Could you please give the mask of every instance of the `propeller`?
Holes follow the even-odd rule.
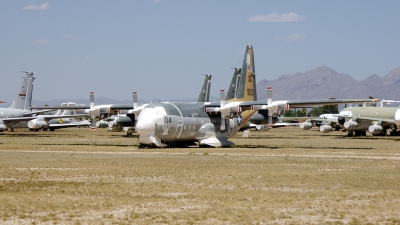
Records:
[[[137,108],[138,107],[137,98],[137,92],[133,92],[133,109]]]
[[[272,105],[272,88],[273,87],[269,86],[267,88],[267,99],[268,105]],[[271,128],[273,127],[272,112],[272,110],[270,109],[268,109],[268,127]]]
[[[220,109],[223,109],[225,105],[225,94],[223,88],[220,92]],[[221,116],[221,125],[220,129],[223,130],[225,130],[225,118],[226,116],[224,112],[222,111],[224,110],[220,110]]]
[[[94,92],[92,91],[90,91],[90,107],[89,112],[91,115],[91,130],[95,130],[96,128],[95,123],[94,106],[95,108],[94,97]]]

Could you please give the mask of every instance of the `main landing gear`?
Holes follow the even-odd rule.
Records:
[[[362,130],[358,130],[354,131],[349,131],[347,136],[349,137],[356,136],[366,136],[366,131]]]

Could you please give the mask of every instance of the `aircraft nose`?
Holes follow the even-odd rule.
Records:
[[[155,125],[153,121],[149,119],[141,119],[143,120],[138,120],[135,127],[137,132],[138,132],[140,136],[149,136],[154,134],[155,129]]]

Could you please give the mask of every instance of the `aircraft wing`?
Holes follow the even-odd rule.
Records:
[[[289,126],[298,126],[301,124],[299,123],[292,123],[280,122],[276,122],[278,123],[274,123],[273,126],[275,128]]]
[[[114,104],[109,106],[110,110],[128,110],[133,109],[133,105],[131,104]]]
[[[243,108],[247,108],[250,107],[254,109],[261,109],[265,108],[266,109],[272,106],[273,107],[278,107],[279,109],[302,108],[307,107],[311,107],[325,105],[342,104],[355,103],[376,102],[380,100],[374,99],[326,99],[324,100],[291,100],[277,101],[273,101],[269,105],[267,101],[249,101],[241,102],[240,101],[239,106]]]
[[[392,119],[384,118],[364,117],[354,116],[356,115],[349,116],[345,116],[338,114],[336,114],[340,116],[338,117],[350,118],[354,121],[358,122],[362,120],[376,121],[379,122],[377,121],[383,122],[389,124],[395,124],[396,122],[394,118]]]
[[[17,123],[25,121],[29,121],[36,118],[37,117],[17,117],[13,118],[4,118],[0,120],[5,126],[10,126]]]
[[[91,107],[88,105],[77,105],[65,106],[58,105],[54,106],[48,106],[34,107],[30,107],[30,109],[42,109],[40,110],[51,109],[53,110],[58,109],[65,109],[69,110],[78,109],[88,109]]]
[[[88,116],[88,114],[76,114],[74,115],[40,115],[36,117],[33,118],[35,119],[42,118],[46,121],[48,121],[52,119],[70,118],[79,117]]]
[[[312,121],[310,120],[317,118],[315,117],[279,117],[279,120],[286,121],[298,121],[300,123],[306,121]]]
[[[48,109],[44,110],[40,110],[28,112],[23,114],[24,117],[35,115],[38,115],[42,113],[54,111],[54,109]]]
[[[49,124],[49,127],[54,129],[70,127],[86,126],[90,126],[91,124],[92,123],[87,120],[83,120],[85,121],[77,121],[69,123],[65,123]]]
[[[90,105],[83,104],[85,105],[79,105],[61,106],[62,105],[50,106],[32,107],[29,108],[32,109],[90,109]],[[106,107],[113,110],[126,110],[133,109],[133,105],[131,104],[112,104],[108,105],[103,105]],[[101,106],[100,104],[99,106]]]

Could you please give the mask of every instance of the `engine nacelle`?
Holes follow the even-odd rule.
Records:
[[[395,123],[399,129],[400,125],[400,109],[397,109],[395,115],[394,120],[395,118]]]
[[[0,124],[0,132],[4,132],[6,129],[6,127],[2,124]]]
[[[134,118],[135,117],[131,118],[127,116],[119,116],[121,117],[116,117],[113,122],[117,125],[122,126],[132,126],[136,125],[134,123]]]
[[[117,132],[122,131],[123,127],[122,127],[117,124],[113,122],[115,121],[109,121],[108,123],[108,127],[110,131],[112,131]]]
[[[320,132],[324,133],[328,133],[332,130],[332,126],[328,125],[321,125],[319,128]]]
[[[108,127],[108,123],[109,122],[105,121],[99,120],[101,121],[98,121],[95,123],[96,127],[100,128],[104,128]]]
[[[197,138],[202,139],[208,138],[214,135],[215,135],[215,128],[213,123],[204,123],[199,129],[197,134]]]
[[[312,128],[312,123],[308,122],[302,122],[304,123],[300,123],[300,125],[299,125],[301,129],[306,130],[308,130]]]
[[[48,123],[44,121],[36,120],[38,119],[35,119],[28,121],[28,127],[31,129],[44,129],[49,127]]]
[[[258,113],[256,113],[252,115],[249,120],[250,122],[258,125],[261,124],[267,124],[268,122],[268,115],[260,114]]]
[[[354,121],[350,120],[351,121],[346,121],[344,124],[344,128],[348,130],[354,130],[358,128],[358,123]]]
[[[383,132],[383,128],[382,126],[377,124],[374,124],[370,126],[369,127],[368,129],[370,133],[375,135],[380,134]]]
[[[85,111],[87,110],[83,109],[76,109],[75,112],[77,114],[85,114]]]

